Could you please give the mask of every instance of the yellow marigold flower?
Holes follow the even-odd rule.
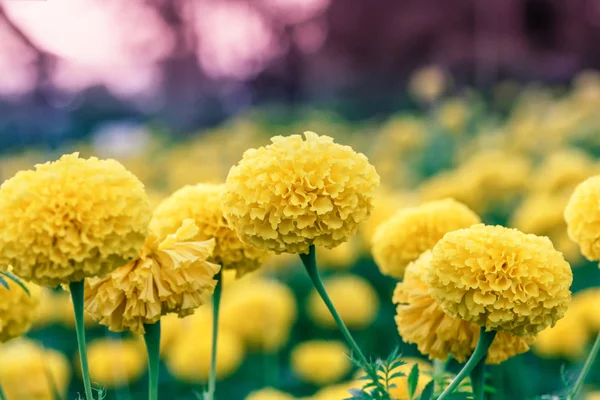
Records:
[[[22,335],[27,332],[30,328],[37,315],[41,295],[39,287],[31,284],[26,284],[31,295],[27,294],[18,284],[11,279],[4,277],[4,279],[8,285],[8,289],[0,285],[0,342],[4,342]]]
[[[65,398],[71,377],[69,362],[62,353],[49,349],[45,349],[40,345],[28,339],[19,339],[3,345],[0,349],[0,380],[7,399],[12,400],[54,400],[53,385],[60,394]]]
[[[409,91],[417,100],[428,103],[437,100],[450,85],[451,84],[451,80],[445,70],[438,66],[432,65],[416,70],[411,76],[409,82]]]
[[[571,196],[564,212],[564,216],[567,224],[568,232],[570,238],[579,244],[582,254],[591,261],[595,261],[600,260],[600,231],[598,228],[600,221],[600,175],[590,178],[579,184]]]
[[[383,188],[377,192],[373,201],[373,209],[370,217],[359,227],[359,233],[365,244],[370,247],[374,236],[378,227],[392,216],[403,207],[412,206],[416,201],[415,197],[405,193],[392,191],[391,189]]]
[[[347,347],[344,343],[337,341],[315,340],[300,343],[295,346],[291,353],[291,366],[294,373],[297,376],[303,381],[318,386],[323,386],[337,382],[347,375],[352,368],[352,363],[348,357],[349,351]]]
[[[119,268],[104,278],[90,278],[86,280],[85,301],[85,309],[101,324],[116,332],[129,330],[137,334],[145,333],[144,324],[152,324],[158,321],[162,315],[173,312],[181,316],[191,315],[196,308],[205,304],[210,298],[217,282],[212,278],[219,270],[219,266],[205,260],[211,255],[214,247],[214,239],[201,242],[192,240],[197,237],[198,229],[193,220],[187,218],[176,232],[167,236],[161,242],[151,230],[146,242],[137,259]]]
[[[80,281],[86,277],[103,276],[134,258],[144,243],[151,215],[150,204],[142,183],[115,160],[81,159],[75,154],[63,156],[59,161],[36,165],[36,171],[21,171],[0,186],[0,266],[12,265],[16,275],[43,286],[54,287],[60,284]]]
[[[189,329],[171,345],[165,355],[167,367],[172,375],[179,380],[189,383],[206,383],[209,377],[212,339],[212,333],[209,325],[204,324],[200,329]],[[223,379],[234,373],[239,367],[244,359],[245,353],[242,341],[237,335],[226,329],[220,327],[217,345],[217,360],[216,373],[217,379]]]
[[[364,381],[356,382],[355,380],[350,382],[342,383],[334,385],[329,386],[325,388],[319,390],[310,400],[337,400],[349,398],[351,389],[361,389],[364,385]]]
[[[570,195],[575,187],[584,180],[600,171],[599,167],[590,156],[581,150],[571,149],[566,149],[550,154],[536,169],[530,178],[531,184],[530,189],[532,193],[537,193]]]
[[[92,381],[106,388],[112,388],[124,386],[128,383],[137,381],[145,372],[147,363],[146,353],[143,344],[136,340],[97,339],[88,343],[87,348],[90,377]],[[79,357],[76,358],[77,370],[81,375],[79,364]]]
[[[260,267],[268,253],[240,241],[237,235],[228,225],[223,215],[223,207],[221,203],[221,197],[226,187],[222,184],[200,184],[193,186],[186,186],[177,191],[165,200],[156,208],[150,227],[163,237],[175,231],[185,219],[192,218],[199,228],[193,240],[198,241],[215,238],[215,246],[213,255],[209,260],[222,266],[224,270],[235,270],[239,277]]]
[[[357,153],[350,147],[334,143],[332,138],[318,135],[312,132],[304,132],[305,140],[299,135],[273,137],[271,145],[246,151],[241,161],[230,170],[226,184],[227,191],[223,197],[225,216],[242,240],[261,248],[278,252],[307,253],[311,245],[333,248],[346,241],[355,234],[359,223],[367,219],[372,209],[372,201],[380,178],[364,154]]]
[[[425,251],[430,249],[448,232],[467,227],[481,222],[478,216],[466,206],[452,199],[446,199],[426,203],[417,207],[401,209],[388,220],[379,226],[373,238],[372,245],[373,256],[382,273],[399,279],[403,277],[406,266],[417,258]]]
[[[245,400],[293,400],[296,398],[288,394],[272,388],[264,388],[257,391],[252,392],[247,396]]]
[[[160,354],[162,355],[166,353],[171,345],[183,334],[184,328],[183,319],[176,314],[172,313],[161,317],[160,342]]]
[[[437,118],[440,126],[450,133],[454,135],[458,136],[465,132],[465,128],[470,118],[470,112],[468,104],[463,99],[457,98],[446,100],[441,106]]]
[[[429,288],[425,280],[425,276],[430,265],[432,257],[431,251],[426,251],[415,261],[408,265],[403,281],[398,283],[394,292],[393,301],[397,306],[397,313],[395,319],[400,336],[407,342],[416,344],[420,352],[432,359],[446,360],[450,354],[459,362],[465,362],[475,349],[479,336],[479,327],[475,324],[452,317],[446,314],[429,293]],[[491,364],[498,364],[515,355],[528,351],[529,344],[533,342],[533,338],[527,337],[520,337],[504,332],[499,332],[488,351],[486,363]]]
[[[33,329],[41,329],[60,321],[62,317],[60,310],[60,302],[57,300],[58,296],[50,288],[40,287],[39,301],[33,321]],[[71,314],[73,314],[72,309],[71,310]]]
[[[339,314],[347,326],[354,329],[363,329],[369,326],[375,319],[377,315],[379,307],[379,300],[377,294],[372,286],[368,281],[361,277],[356,275],[340,275],[325,280],[324,285],[333,303]],[[307,310],[310,317],[314,321],[319,325],[329,328],[336,328],[337,325],[326,306],[317,292],[314,289],[309,296],[307,304]]]
[[[600,331],[600,288],[595,287],[589,288],[576,293],[573,297],[569,311],[571,311],[577,315],[579,319],[590,333],[596,333]]]
[[[433,248],[431,264],[424,280],[430,288],[429,292],[447,314],[483,326],[488,330],[504,331],[520,336],[533,335],[554,324],[563,316],[569,304],[571,296],[569,289],[572,282],[571,268],[560,252],[556,251],[548,238],[523,233],[515,229],[480,224],[446,234]]]
[[[75,329],[75,317],[73,311],[73,305],[71,296],[67,291],[61,290],[56,293],[53,301],[55,305],[58,318],[58,321],[64,326],[71,329]],[[90,313],[84,310],[84,325],[87,329],[98,325]]]
[[[250,281],[236,283],[236,288],[224,294],[221,306],[220,324],[240,337],[248,347],[268,351],[274,351],[286,344],[289,338],[291,329],[297,317],[297,308],[295,296],[289,287],[283,284],[272,280],[258,278]]]
[[[590,339],[590,333],[585,324],[573,309],[569,308],[563,318],[557,322],[554,327],[549,327],[539,333],[533,345],[533,349],[535,353],[545,358],[564,357],[577,362],[586,356],[586,346]]]
[[[322,248],[318,248],[316,252],[317,264],[321,270],[343,270],[352,268],[359,257],[359,252],[357,244],[353,239],[340,245],[332,249]]]

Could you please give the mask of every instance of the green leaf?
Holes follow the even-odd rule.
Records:
[[[397,372],[393,373],[393,374],[389,376],[389,380],[400,377],[403,377],[407,375],[402,372]]]
[[[29,290],[28,289],[19,278],[10,272],[8,271],[2,271],[1,274],[7,277],[13,281],[18,285],[29,295],[31,295]]]
[[[430,381],[425,387],[422,392],[420,398],[420,400],[429,400],[433,397],[434,389],[434,382]]]
[[[419,371],[418,364],[414,364],[409,374],[407,387],[408,391],[409,400],[413,400],[415,395],[419,377]]]
[[[0,275],[0,285],[1,285],[8,290],[10,290],[8,284],[5,279],[4,279],[2,275]]]

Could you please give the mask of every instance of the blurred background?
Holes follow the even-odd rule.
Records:
[[[564,322],[541,334],[531,351],[492,368],[493,399],[531,399],[548,393],[559,394],[578,371],[600,325],[599,266],[585,260],[567,236],[562,211],[575,185],[600,171],[600,63],[596,39],[600,33],[600,0],[507,0],[491,2],[480,0],[87,0],[0,0],[0,181],[64,153],[117,158],[145,183],[154,205],[185,184],[221,182],[246,149],[267,144],[270,137],[312,130],[367,154],[381,176],[382,185],[374,213],[352,242],[331,251],[320,250],[320,262],[336,305],[367,354],[384,357],[399,345],[404,356],[427,361],[397,335],[391,296],[396,281],[381,274],[370,256],[370,240],[376,228],[399,208],[452,196],[480,214],[483,220],[550,237],[574,269],[574,302]],[[305,398],[314,400],[343,399],[357,371],[342,354],[344,346],[295,257],[277,256],[260,271],[228,286],[224,297],[218,396],[220,400]],[[27,340],[16,340],[0,346],[0,380],[10,400],[53,399],[52,382],[65,399],[75,399],[82,388],[77,369],[73,324],[68,296],[61,291],[45,291],[39,317]],[[178,400],[197,399],[207,382],[210,346],[210,317],[204,308],[191,318],[164,320],[161,394]],[[88,320],[89,355],[93,381],[108,391],[106,399],[146,399],[145,350],[138,339],[112,333]],[[588,400],[600,386],[600,367],[589,376]],[[397,399],[406,399],[405,380],[399,379]],[[23,385],[24,373],[31,377],[38,385]],[[266,386],[280,391],[267,398]]]

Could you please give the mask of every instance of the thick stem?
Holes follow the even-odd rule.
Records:
[[[371,369],[368,362],[339,315],[327,293],[318,273],[316,261],[316,251],[314,245],[311,245],[308,254],[301,254],[299,255],[312,282],[315,288],[327,307],[352,350],[358,357],[362,366],[369,375],[378,383],[378,379],[376,372]]]
[[[93,400],[92,389],[89,372],[86,345],[84,319],[84,280],[77,282],[72,282],[70,285],[70,289],[73,305],[75,320],[76,332],[78,344],[82,374],[86,396],[86,400]]]
[[[220,270],[215,276],[217,283],[213,295],[213,311],[212,342],[211,363],[208,387],[209,400],[214,400],[214,396],[216,388],[216,376],[217,354],[218,326],[220,302],[223,282],[222,270]]]
[[[576,399],[584,384],[586,378],[595,360],[600,349],[600,334],[599,332],[594,343],[592,349],[585,362],[583,368],[578,377],[573,388],[568,396],[568,400],[572,400]]]
[[[160,348],[160,339],[161,335],[160,320],[153,324],[148,324],[144,325],[145,332],[144,337],[148,355],[149,375],[149,400],[158,400],[158,384],[159,370]]]
[[[2,385],[0,383],[0,400],[7,400],[6,396],[3,389]]]
[[[485,364],[486,356],[484,356],[477,364],[473,369],[470,374],[471,382],[474,398],[474,400],[484,400],[485,374]]]
[[[495,337],[497,332],[495,331],[486,332],[483,326],[480,331],[479,341],[472,355],[462,369],[449,385],[436,400],[441,400],[450,395],[471,372],[481,360],[485,358],[487,352]]]

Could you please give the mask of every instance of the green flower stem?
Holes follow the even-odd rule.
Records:
[[[600,334],[599,332],[594,343],[592,349],[585,362],[583,368],[576,381],[568,397],[569,400],[573,400],[576,399],[584,384],[586,378],[595,360],[600,349]]]
[[[442,400],[451,394],[459,385],[471,372],[481,360],[485,358],[488,350],[492,343],[495,337],[497,332],[495,331],[486,332],[483,326],[480,331],[480,336],[476,347],[473,353],[462,369],[438,398],[438,400]]]
[[[149,367],[149,400],[158,400],[158,383],[159,371],[160,349],[160,341],[161,335],[160,320],[153,324],[145,324],[144,327],[145,331],[144,338],[147,350]]]
[[[220,270],[215,276],[217,283],[213,295],[213,311],[212,342],[211,363],[208,387],[208,395],[210,400],[214,400],[214,396],[216,388],[216,375],[217,353],[218,327],[219,313],[221,295],[223,282],[222,271]]]
[[[3,389],[2,385],[0,383],[0,400],[7,400],[6,396]]]
[[[484,400],[485,376],[485,364],[486,356],[484,356],[476,365],[473,369],[470,374],[472,388],[474,396],[474,400]]]
[[[86,345],[84,319],[84,280],[80,280],[82,281],[70,283],[70,289],[73,305],[75,320],[76,331],[82,374],[86,396],[86,400],[93,400],[92,389],[89,372]]]
[[[314,245],[311,245],[308,254],[299,254],[299,255],[314,286],[327,307],[352,350],[358,357],[361,364],[365,371],[373,378],[375,382],[379,381],[377,374],[371,367],[365,356],[363,354],[339,315],[327,293],[318,273],[316,261],[316,251]]]

